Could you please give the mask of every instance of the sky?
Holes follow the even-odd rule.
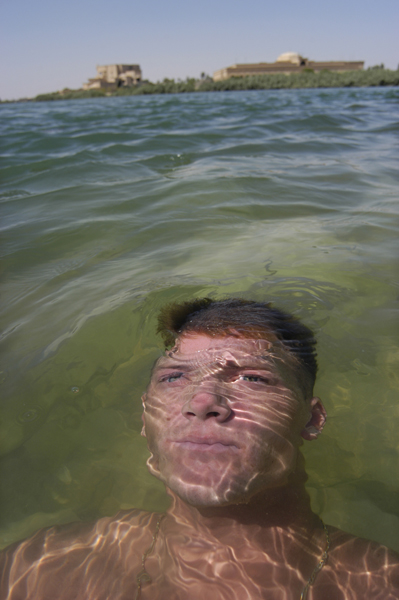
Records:
[[[4,100],[28,97],[65,88],[78,89],[88,78],[96,76],[96,65],[117,63],[140,64],[144,78],[155,82],[165,78],[184,79],[191,77],[199,78],[202,72],[209,74],[238,62],[273,62],[284,52],[296,52],[312,60],[365,60],[365,67],[383,63],[388,68],[397,70],[399,62],[399,0],[237,0],[30,0],[0,0],[0,98]]]

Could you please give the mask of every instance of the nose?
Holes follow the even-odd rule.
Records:
[[[227,401],[224,397],[217,393],[217,390],[209,385],[205,386],[200,385],[192,394],[189,400],[184,405],[182,409],[182,415],[188,419],[193,419],[197,418],[203,421],[210,419],[214,419],[219,422],[223,422],[228,419],[232,412],[231,408],[228,405]]]

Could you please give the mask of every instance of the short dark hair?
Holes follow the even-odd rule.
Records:
[[[273,333],[282,344],[296,359],[310,377],[312,388],[317,374],[316,343],[313,332],[292,315],[273,307],[271,303],[263,303],[237,298],[232,298],[221,300],[213,300],[209,298],[198,298],[191,301],[168,304],[159,312],[157,333],[161,334],[167,348],[173,345],[177,337],[187,332],[202,333],[211,336],[220,336],[235,335],[241,337],[263,339],[269,333]]]

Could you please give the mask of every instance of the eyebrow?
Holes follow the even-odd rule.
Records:
[[[178,364],[173,364],[167,365],[169,364],[157,366],[156,365],[155,370],[164,370],[168,369],[181,370],[192,370],[193,367],[191,366],[187,363],[182,365]]]
[[[253,370],[270,371],[270,365],[265,365],[250,363],[252,364],[245,364],[241,365],[236,363],[232,361],[227,361],[226,365],[220,365],[221,369],[248,370]],[[201,367],[203,365],[198,365],[187,363],[179,364],[175,364],[171,363],[157,366],[154,370],[175,370],[190,371],[195,370]]]

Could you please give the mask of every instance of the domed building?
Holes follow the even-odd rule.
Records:
[[[340,72],[355,70],[362,70],[364,66],[364,61],[351,61],[319,62],[311,61],[294,52],[287,52],[280,55],[274,63],[264,63],[236,64],[226,68],[216,71],[213,75],[213,81],[219,81],[228,79],[231,77],[243,77],[253,75],[276,74],[284,74],[299,73],[306,69],[318,72],[324,70]]]
[[[276,63],[286,62],[298,65],[304,65],[306,61],[306,59],[305,59],[298,54],[293,52],[287,52],[282,54],[277,58]]]

